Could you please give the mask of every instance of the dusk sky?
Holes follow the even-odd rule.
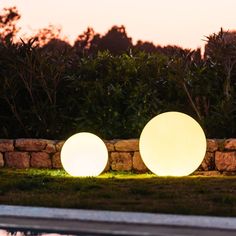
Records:
[[[192,48],[203,47],[205,37],[213,33],[217,33],[222,26],[224,30],[236,30],[236,0],[225,0],[223,1],[209,0],[134,0],[65,0],[0,0],[0,5],[1,11],[4,7],[17,6],[18,10],[22,17],[18,25],[22,28],[21,32],[30,34],[37,31],[40,28],[44,28],[51,24],[62,27],[64,35],[68,37],[72,42],[80,34],[86,30],[88,26],[92,27],[97,33],[103,34],[114,25],[125,25],[128,36],[133,38],[134,44],[138,39],[152,41],[154,44],[165,45],[169,44],[176,45],[186,48]]]

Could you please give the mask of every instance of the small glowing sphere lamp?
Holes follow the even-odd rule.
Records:
[[[62,148],[61,153],[61,160],[63,167],[67,173],[73,176],[87,177],[90,176],[97,176],[102,173],[106,166],[108,161],[108,152],[105,143],[97,136],[91,133],[86,132],[82,132],[74,135],[67,139]]]
[[[141,157],[148,169],[157,175],[162,176],[185,176],[190,174],[197,169],[203,160],[206,152],[206,138],[204,132],[199,124],[191,117],[185,114],[178,112],[167,112],[156,116],[147,123],[141,134],[139,144]]]

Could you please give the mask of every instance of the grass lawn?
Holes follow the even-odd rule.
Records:
[[[214,177],[194,176],[177,178],[169,177],[157,177],[151,174],[113,173],[104,174],[96,178],[79,178],[71,177],[61,170],[36,170],[34,169],[24,170],[0,169],[0,204],[5,204],[35,206],[59,207],[68,208],[94,209],[122,211],[134,211],[164,213],[207,215],[236,216],[236,176],[220,176]]]

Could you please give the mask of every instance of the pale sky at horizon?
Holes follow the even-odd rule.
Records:
[[[196,1],[192,0],[131,0],[66,0],[0,0],[0,11],[5,7],[16,6],[22,16],[18,25],[22,28],[22,32],[28,33],[46,27],[50,24],[62,27],[63,34],[73,41],[80,34],[86,30],[88,26],[92,27],[97,33],[104,34],[114,25],[125,25],[128,36],[133,38],[134,43],[139,39],[146,41],[151,41],[156,45],[177,45],[186,48],[192,48],[203,47],[205,37],[213,33],[217,33],[222,26],[224,30],[236,30],[236,0],[226,0],[222,1],[212,0],[200,0]]]

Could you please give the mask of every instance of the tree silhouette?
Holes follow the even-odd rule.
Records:
[[[53,25],[49,25],[47,28],[43,28],[38,30],[38,32],[34,35],[30,37],[35,39],[35,46],[39,46],[41,47],[47,44],[53,39],[57,39],[61,38],[61,29]]]
[[[173,56],[178,57],[182,57],[182,56],[187,54],[192,50],[188,49],[185,49],[181,47],[174,45],[166,45],[168,46],[160,47],[162,46],[157,46],[157,51],[170,57]]]
[[[84,54],[88,53],[89,54],[94,54],[99,51],[103,51],[107,50],[116,55],[116,54],[120,54],[124,52],[126,52],[131,48],[133,47],[132,40],[132,39],[128,37],[124,26],[113,26],[106,34],[102,36],[94,31],[93,28],[87,28],[87,30],[82,34],[78,36],[74,44],[74,49],[75,49],[77,53]]]
[[[121,26],[114,26],[97,42],[98,46],[97,45],[98,50],[105,51],[103,50],[108,50],[113,54],[120,54],[124,52],[126,52],[131,48],[133,47],[132,43],[132,39],[128,37],[124,26],[123,25]]]
[[[147,41],[144,42],[140,40],[139,39],[134,47],[135,50],[140,51],[144,51],[149,53],[157,51],[157,49],[155,45],[151,42],[147,42]]]
[[[223,90],[226,100],[230,100],[231,96],[232,98],[233,88],[232,83],[233,77],[236,81],[235,77],[236,73],[236,31],[224,31],[221,27],[221,29],[217,34],[215,33],[207,37],[207,43],[205,46],[205,52],[204,56],[205,60],[208,60],[212,62],[210,63],[216,64],[220,67],[221,67],[224,74],[225,75]]]
[[[19,27],[16,26],[17,21],[19,20],[21,16],[20,15],[16,7],[11,7],[9,8],[4,8],[3,10],[3,14],[0,15],[0,42],[3,43],[12,42],[14,38],[19,30]]]
[[[88,27],[86,31],[82,34],[78,36],[73,46],[75,50],[78,54],[82,54],[83,55],[89,53],[95,53],[98,49],[98,44],[100,40],[100,35],[96,33],[95,32],[92,27]]]
[[[59,52],[63,52],[68,50],[72,48],[70,44],[65,41],[61,39],[56,38],[52,38],[49,42],[41,47],[43,51],[58,53]]]

